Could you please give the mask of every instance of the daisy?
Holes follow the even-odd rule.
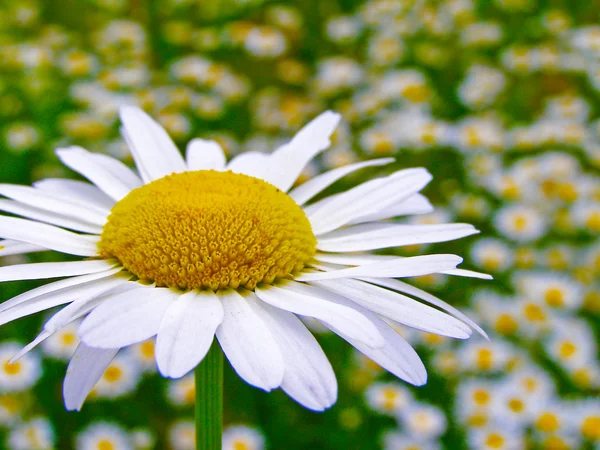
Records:
[[[127,450],[132,450],[133,446],[131,441],[131,437],[128,432],[118,425],[106,422],[96,422],[85,428],[76,438],[76,448],[83,450],[97,450],[104,449]]]
[[[155,353],[158,369],[164,377],[179,378],[191,371],[206,355],[215,335],[235,371],[247,382],[266,391],[279,387],[308,409],[323,410],[336,402],[337,384],[333,370],[320,346],[296,315],[313,317],[381,366],[410,384],[423,385],[427,374],[416,352],[380,316],[423,331],[466,340],[474,329],[486,336],[478,326],[450,305],[398,279],[436,273],[481,277],[485,275],[455,268],[463,259],[452,254],[403,257],[373,255],[371,250],[452,240],[478,233],[470,224],[409,225],[386,220],[411,213],[422,197],[418,193],[432,178],[425,169],[401,170],[315,202],[309,201],[337,180],[361,168],[391,163],[390,158],[358,163],[332,170],[291,189],[306,164],[327,147],[341,116],[328,111],[310,122],[294,138],[271,154],[246,152],[226,163],[224,154],[217,142],[195,139],[189,143],[185,161],[165,131],[139,108],[127,106],[120,110],[123,134],[131,149],[138,174],[113,158],[72,147],[56,151],[63,163],[93,183],[61,179],[45,179],[30,187],[0,184],[1,209],[28,219],[0,216],[0,236],[13,246],[23,245],[21,252],[51,250],[82,257],[80,261],[15,265],[0,268],[0,281],[34,279],[65,278],[24,293],[0,305],[0,325],[52,307],[66,305],[46,322],[42,331],[16,358],[78,318],[84,318],[77,333],[82,341],[68,366],[63,392],[67,410],[78,409],[120,349],[156,337]],[[437,306],[432,309],[412,296]]]
[[[263,450],[265,447],[265,438],[258,430],[244,425],[228,426],[223,432],[222,445],[223,450]]]
[[[51,423],[48,419],[39,417],[14,427],[10,432],[7,439],[8,448],[16,450],[47,450],[55,448],[55,433]]]

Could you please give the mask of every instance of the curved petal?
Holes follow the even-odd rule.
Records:
[[[376,347],[382,344],[382,338],[373,325],[354,309],[340,304],[335,294],[318,288],[294,282],[289,282],[277,286],[259,287],[255,291],[259,299],[275,307],[297,314],[316,318],[337,329],[345,331],[350,335],[370,346]]]
[[[489,340],[488,336],[482,328],[457,309],[440,299],[432,295],[427,292],[399,280],[389,279],[363,278],[363,280],[373,284],[381,286],[419,298],[443,310],[464,322],[479,333],[485,338]]]
[[[115,163],[109,157],[99,158],[95,158],[95,155],[80,147],[73,146],[71,147],[56,150],[56,154],[65,165],[85,177],[114,200],[119,201],[129,193],[132,189],[125,181],[122,177],[122,170],[117,173],[107,169],[105,165]]]
[[[285,367],[281,387],[288,395],[305,407],[317,411],[322,411],[334,404],[337,398],[337,381],[332,367],[325,354],[314,337],[300,320],[293,314],[271,306],[252,297],[247,297],[246,301],[262,319],[271,331],[280,349],[283,356]]]
[[[84,205],[67,197],[42,190],[26,186],[4,184],[0,184],[0,195],[7,197],[29,206],[56,213],[77,219],[102,227],[106,222],[109,211],[97,207],[92,204]]]
[[[339,335],[366,356],[394,375],[414,385],[420,386],[426,383],[427,377],[425,366],[413,348],[395,331],[386,323],[376,315],[357,305],[352,305],[372,322],[384,339],[385,343],[382,347],[374,348],[367,346],[363,343],[352,338],[325,324],[327,327],[331,328],[333,332]],[[348,300],[344,299],[341,304],[353,304]]]
[[[22,242],[18,241],[10,240],[0,240],[0,257],[12,255],[17,255],[24,254],[47,251],[48,249],[43,247]]]
[[[232,366],[241,378],[253,386],[269,391],[280,386],[284,375],[284,363],[280,349],[269,329],[261,318],[248,304],[248,299],[253,294],[247,293],[248,297],[244,297],[234,290],[227,291],[218,293],[224,312],[223,322],[217,327],[216,335],[220,345]]]
[[[357,170],[367,167],[386,165],[394,161],[394,158],[383,158],[352,164],[337,168],[316,176],[290,191],[289,195],[295,200],[297,204],[302,205],[334,183],[345,176]]]
[[[126,290],[131,289],[131,285],[136,285],[135,281],[119,285],[102,293],[100,296],[77,299],[65,307],[61,309],[48,320],[44,325],[43,329],[34,340],[24,347],[11,361],[16,361],[49,337],[69,324],[85,315],[96,306],[114,295],[118,295]]]
[[[430,333],[461,339],[467,339],[471,334],[471,330],[467,325],[452,316],[410,298],[389,290],[358,280],[329,280],[321,282],[314,282],[317,286],[335,293],[356,303],[369,310],[410,327]]]
[[[210,348],[216,330],[223,320],[223,308],[216,294],[209,292],[203,292],[199,293],[191,291],[180,296],[168,309],[161,323],[156,342],[156,360],[161,374],[166,377],[179,378],[183,376],[195,367],[204,357]]]
[[[33,186],[39,191],[43,191],[71,201],[80,205],[86,206],[90,205],[103,212],[107,217],[116,202],[94,185],[90,183],[75,180],[50,178],[41,180],[33,183]]]
[[[424,195],[417,193],[408,198],[375,213],[371,213],[360,216],[348,222],[348,225],[352,225],[360,223],[381,221],[401,216],[426,214],[434,211],[434,207]]]
[[[72,218],[54,212],[46,211],[14,201],[0,199],[0,210],[27,218],[35,221],[42,222],[69,229],[86,233],[99,234],[102,232],[102,227],[97,225],[91,224],[82,219]]]
[[[355,219],[364,215],[381,211],[413,195],[418,192],[431,181],[432,177],[424,168],[402,170],[384,178],[369,181],[338,195],[331,199],[325,199],[318,203],[319,207],[312,207],[308,214],[315,235],[323,234],[337,229]]]
[[[399,257],[385,261],[372,263],[349,268],[309,273],[302,273],[294,279],[300,281],[314,281],[331,279],[365,277],[388,278],[410,277],[419,276],[455,269],[457,265],[462,262],[462,258],[455,255],[437,254],[439,255],[426,255],[411,257]]]
[[[214,170],[221,171],[225,169],[226,163],[226,158],[221,146],[215,141],[196,138],[189,142],[186,151],[186,157],[188,170],[192,171],[203,170]]]
[[[409,245],[444,242],[461,238],[479,233],[472,225],[459,223],[451,224],[413,225],[390,223],[366,223],[368,224],[357,225],[329,233],[318,238],[317,248],[322,251],[341,252],[347,252],[371,250]]]
[[[270,172],[272,167],[269,161],[268,155],[258,152],[245,152],[234,157],[227,166],[227,170],[231,170],[235,173],[239,173],[244,174],[258,178],[264,179],[266,173]]]
[[[117,277],[119,278],[105,278],[74,286],[46,294],[21,303],[8,309],[0,313],[0,326],[17,319],[57,306],[78,300],[95,298],[100,296],[109,290],[114,288],[119,285],[128,282],[125,278]]]
[[[80,343],[72,357],[67,368],[65,379],[63,385],[63,395],[67,411],[80,410],[87,396],[102,376],[118,352],[118,349],[98,349],[89,347],[83,343]]]
[[[4,311],[18,305],[38,297],[67,288],[87,283],[87,282],[109,277],[115,275],[123,269],[117,266],[117,268],[111,269],[101,272],[76,277],[72,277],[62,280],[46,284],[37,288],[27,291],[0,304],[0,312]]]
[[[186,170],[185,162],[174,143],[162,127],[138,107],[130,106],[124,106],[120,108],[119,113],[123,126],[122,130],[124,137],[129,145],[137,167],[142,177],[143,181],[147,183],[173,173],[180,173]]]
[[[330,138],[341,119],[341,115],[330,111],[326,111],[310,122],[299,131],[291,141],[277,149],[269,158],[269,166],[274,169],[264,173],[264,180],[286,192],[290,189],[306,165],[317,155],[331,145]]]
[[[103,260],[89,260],[87,261],[57,262],[23,264],[0,267],[0,282],[10,281],[42,279],[83,275],[105,271],[113,268],[116,264],[110,264]]]
[[[64,253],[82,256],[96,256],[98,251],[97,244],[100,236],[84,235],[76,234],[53,226],[22,219],[9,217],[0,216],[0,238],[15,240],[43,247]]]
[[[105,301],[95,308],[84,320],[79,328],[79,337],[89,346],[101,348],[118,348],[125,347],[150,338],[157,334],[166,312],[177,298],[176,294],[168,288],[140,287],[119,294]]]

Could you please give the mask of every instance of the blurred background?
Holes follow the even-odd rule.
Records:
[[[600,321],[600,177],[600,3],[590,0],[290,0],[3,0],[0,7],[0,182],[26,184],[44,178],[76,176],[58,162],[53,150],[73,143],[132,162],[118,131],[118,105],[137,103],[159,120],[182,148],[194,136],[217,139],[230,156],[245,150],[271,151],[322,110],[332,108],[345,116],[330,150],[305,171],[304,176],[366,158],[395,155],[395,168],[424,166],[436,176],[426,191],[437,212],[408,219],[417,223],[470,222],[482,230],[482,234],[448,244],[400,248],[398,254],[453,252],[466,257],[465,267],[493,274],[494,282],[431,275],[409,281],[462,309],[489,331],[490,343],[477,336],[461,343],[399,327],[399,331],[419,350],[429,370],[429,384],[417,389],[393,378],[339,339],[312,326],[336,370],[341,392],[337,404],[322,415],[303,409],[280,391],[267,394],[247,386],[226,366],[224,448],[237,450],[274,449],[372,449],[415,450],[450,449],[600,449],[600,369],[597,346]],[[167,382],[156,373],[152,340],[119,353],[80,413],[65,412],[60,391],[67,361],[78,342],[74,326],[64,329],[14,366],[3,363],[34,337],[46,317],[40,314],[0,327],[0,449],[56,449],[193,449],[193,378]],[[0,264],[57,260],[56,254],[40,253],[27,256],[3,256]],[[38,285],[30,281],[1,284],[0,301]],[[336,184],[333,193],[383,171],[368,170]]]

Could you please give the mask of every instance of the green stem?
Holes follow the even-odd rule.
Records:
[[[195,369],[196,396],[195,415],[196,439],[196,450],[221,450],[222,444],[223,389],[223,354],[216,339],[215,338],[208,353],[202,362]]]

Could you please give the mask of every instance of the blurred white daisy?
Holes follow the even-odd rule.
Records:
[[[173,423],[169,430],[169,441],[170,445],[173,450],[195,450],[195,426],[193,421],[182,421],[184,420]]]
[[[383,435],[383,450],[440,450],[442,447],[435,439],[425,440],[397,431],[389,431]]]
[[[121,397],[135,390],[141,379],[141,372],[134,358],[128,353],[121,353],[114,358],[107,367],[92,391],[92,394],[97,398],[116,398]]]
[[[96,422],[87,427],[76,436],[76,448],[79,450],[98,450],[103,449],[126,450],[133,450],[131,436],[122,428],[115,424],[104,422]]]
[[[42,370],[38,355],[34,353],[30,354],[16,362],[10,362],[11,358],[20,350],[20,345],[15,342],[5,342],[0,345],[0,393],[7,393],[20,392],[31,388],[38,380],[42,374]]]
[[[168,384],[167,391],[167,399],[174,405],[182,406],[189,405],[193,405],[195,401],[195,382],[193,374],[190,374],[180,379],[172,381]]]
[[[65,278],[24,293],[0,305],[0,324],[60,305],[68,305],[47,320],[41,333],[20,355],[78,318],[84,318],[78,333],[82,341],[69,364],[63,389],[67,409],[78,409],[120,349],[156,336],[156,360],[161,375],[178,379],[192,370],[206,355],[215,335],[233,368],[248,383],[267,391],[278,387],[307,408],[321,411],[336,402],[337,385],[333,371],[321,347],[295,314],[315,318],[387,370],[410,383],[420,385],[426,382],[426,371],[416,352],[380,316],[423,331],[466,340],[474,329],[486,336],[482,329],[450,305],[395,278],[437,274],[488,277],[456,267],[463,259],[454,255],[430,255],[411,257],[381,256],[363,252],[399,246],[447,241],[478,233],[470,224],[404,224],[382,221],[411,213],[420,191],[432,178],[424,168],[401,170],[308,205],[311,199],[337,180],[358,169],[391,163],[390,158],[352,164],[321,174],[293,189],[294,183],[310,160],[327,148],[341,116],[328,111],[310,122],[294,138],[271,154],[245,152],[227,163],[222,149],[215,141],[191,140],[185,161],[163,128],[137,107],[122,107],[123,134],[132,151],[139,175],[114,158],[73,147],[56,151],[62,162],[94,184],[64,179],[44,179],[30,187],[0,184],[1,209],[28,219],[0,216],[0,238],[25,244],[24,252],[47,249],[87,258],[80,261],[15,265],[0,268],[0,281],[34,279]],[[411,297],[436,305],[434,309]]]
[[[222,443],[222,450],[263,450],[265,447],[265,438],[258,430],[244,425],[228,426],[223,430]]]
[[[55,434],[51,422],[45,418],[37,418],[12,428],[8,436],[7,443],[9,448],[13,450],[51,450],[55,448]]]
[[[447,424],[447,420],[442,410],[432,405],[422,403],[414,402],[407,408],[401,411],[399,416],[407,431],[412,435],[422,440],[438,438],[446,432]]]
[[[68,361],[75,351],[80,342],[77,335],[77,331],[79,324],[78,320],[67,325],[50,336],[40,344],[44,353],[49,356],[56,359]]]
[[[397,383],[381,383],[377,382],[368,387],[365,393],[367,404],[374,410],[387,415],[395,415],[403,409],[409,406],[413,401],[412,393],[404,386]]]

